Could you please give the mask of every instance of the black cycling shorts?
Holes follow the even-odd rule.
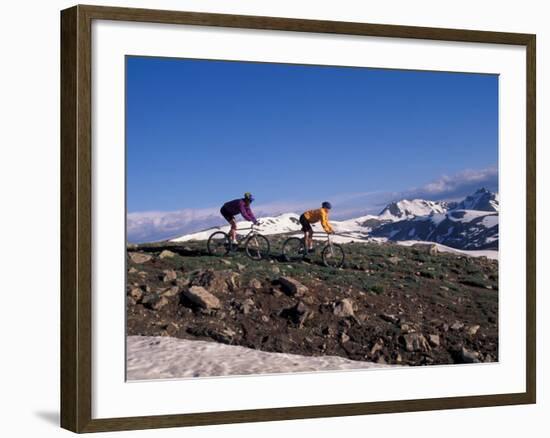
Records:
[[[220,212],[225,219],[229,222],[231,222],[236,218],[231,214],[229,213],[225,207],[222,207],[220,211]]]
[[[305,218],[304,214],[302,214],[299,219],[299,221],[302,226],[302,231],[307,232],[312,232],[313,230],[311,225],[309,221]]]

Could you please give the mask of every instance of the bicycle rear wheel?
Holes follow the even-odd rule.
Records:
[[[345,254],[342,246],[332,243],[330,245],[326,245],[323,250],[322,255],[322,259],[325,266],[335,268],[339,268],[343,266],[345,259]]]
[[[260,260],[268,258],[270,251],[270,244],[268,239],[264,236],[260,234],[255,234],[248,238],[245,244],[245,251],[248,257],[254,260]]]
[[[231,247],[229,237],[227,233],[221,231],[217,231],[210,236],[207,242],[207,250],[210,255],[224,256],[228,253]]]
[[[303,239],[296,237],[289,237],[283,244],[282,251],[283,259],[289,262],[302,260],[306,256],[305,245]]]

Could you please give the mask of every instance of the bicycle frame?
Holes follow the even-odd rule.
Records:
[[[259,233],[258,227],[255,227],[254,223],[253,225],[252,223],[251,227],[245,228],[236,229],[236,231],[241,231],[250,230],[249,233],[239,239],[238,242],[239,246],[241,243],[242,242],[244,242],[251,237]]]

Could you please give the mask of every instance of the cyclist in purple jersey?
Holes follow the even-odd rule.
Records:
[[[243,198],[233,200],[225,203],[220,210],[221,215],[231,224],[230,235],[231,240],[234,244],[236,241],[236,224],[235,215],[241,214],[244,219],[258,225],[258,222],[253,213],[250,206],[254,199],[251,193],[245,193]]]

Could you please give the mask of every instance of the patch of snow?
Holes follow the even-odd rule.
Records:
[[[425,241],[411,240],[406,241],[397,241],[396,243],[403,246],[411,246],[415,244],[435,245],[439,251],[444,252],[459,254],[472,257],[485,257],[492,260],[498,260],[498,250],[462,250],[446,246],[439,243]]]
[[[127,336],[127,380],[134,380],[171,379],[220,376],[262,374],[288,373],[339,370],[349,370],[390,368],[398,366],[382,365],[365,361],[355,361],[336,356],[305,356],[283,353],[274,353],[213,342],[195,341],[165,337]]]
[[[498,225],[499,221],[499,216],[497,215],[489,215],[485,217],[484,217],[482,221],[481,222],[485,227],[490,228],[494,227],[494,226]]]

